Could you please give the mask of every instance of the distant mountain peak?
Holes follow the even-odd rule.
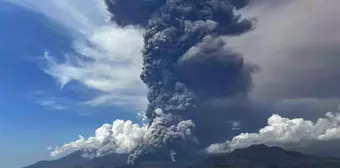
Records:
[[[219,155],[211,156],[204,160],[189,167],[192,168],[340,168],[340,159],[334,159],[320,158],[313,156],[305,155],[301,153],[293,151],[289,151],[279,147],[270,147],[263,144],[259,144],[257,145],[253,145],[247,148],[242,149],[238,149],[230,153]]]

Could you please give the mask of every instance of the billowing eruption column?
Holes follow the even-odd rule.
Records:
[[[248,31],[252,28],[252,23],[248,20],[243,20],[233,12],[235,8],[242,8],[247,4],[247,0],[106,0],[108,9],[113,15],[112,20],[121,26],[134,25],[145,27],[143,57],[143,71],[140,77],[149,89],[148,97],[149,103],[146,113],[150,123],[144,142],[129,158],[131,164],[143,154],[158,151],[170,153],[174,161],[176,154],[183,153],[205,147],[209,144],[225,140],[228,136],[228,132],[231,128],[232,122],[238,120],[242,114],[236,115],[230,115],[232,110],[245,111],[240,104],[237,108],[231,106],[241,98],[243,103],[244,98],[251,87],[251,75],[254,71],[254,66],[245,63],[241,55],[231,51],[227,48],[222,36],[239,35]]]

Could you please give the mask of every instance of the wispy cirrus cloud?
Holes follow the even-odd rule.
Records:
[[[92,99],[82,103],[93,106],[104,105],[129,106],[139,110],[144,108],[146,102],[145,98],[146,90],[139,77],[141,70],[141,54],[140,52],[143,44],[141,37],[142,31],[133,27],[129,27],[124,29],[113,25],[105,25],[94,32],[86,41],[78,40],[74,42],[75,53],[68,53],[64,55],[64,62],[60,62],[46,51],[44,57],[47,65],[43,68],[44,72],[54,77],[61,87],[64,87],[72,82],[78,82],[89,89],[99,91]]]
[[[68,107],[64,105],[58,104],[58,103],[53,96],[52,98],[43,100],[40,100],[36,101],[38,104],[47,109],[52,110],[64,110],[68,109]]]
[[[43,64],[42,71],[54,78],[61,88],[68,87],[69,85],[80,84],[88,90],[91,94],[90,98],[79,105],[99,106],[105,105],[133,107],[134,110],[141,110],[145,108],[146,104],[146,89],[139,78],[142,63],[141,50],[143,46],[143,29],[134,27],[128,27],[122,28],[106,21],[110,16],[103,1],[89,0],[85,3],[81,0],[76,0],[72,1],[66,0],[54,0],[50,1],[36,0],[27,0],[23,1],[15,0],[7,0],[10,2],[18,4],[44,15],[64,26],[73,39],[72,51],[65,51],[63,55],[58,55],[54,53],[46,51],[43,56]],[[47,103],[53,104],[47,101]]]
[[[59,96],[52,95],[48,93],[43,91],[37,90],[38,91],[33,91],[25,96],[27,99],[33,101],[39,105],[43,108],[47,110],[56,111],[60,111],[67,110],[72,108],[79,103],[79,102],[68,97]]]
[[[84,0],[48,0],[50,1],[42,0],[4,0],[6,1],[30,9],[35,12],[38,12],[48,17],[54,21],[58,22],[64,26],[74,33],[82,33],[84,35],[104,24],[109,17],[109,13],[105,9],[105,5],[104,1],[90,0],[82,1]]]

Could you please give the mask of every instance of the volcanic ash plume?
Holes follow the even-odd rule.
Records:
[[[228,134],[228,127],[233,124],[227,121],[235,119],[228,118],[228,113],[216,109],[213,104],[214,100],[231,99],[240,95],[245,97],[251,86],[251,75],[254,71],[254,67],[246,63],[240,54],[233,52],[226,47],[226,43],[222,40],[221,36],[239,35],[248,31],[253,27],[250,21],[241,19],[240,16],[234,14],[234,9],[245,7],[247,0],[106,0],[108,9],[112,14],[112,20],[121,26],[133,25],[143,27],[147,30],[144,35],[143,64],[142,80],[149,88],[148,98],[149,104],[145,114],[150,123],[145,135],[143,144],[138,147],[130,157],[129,162],[133,163],[140,155],[155,151],[167,152],[175,161],[175,155],[190,149],[198,149],[215,142],[223,141],[228,135],[220,136],[220,134]],[[216,116],[221,123],[213,124],[204,121],[213,121]],[[216,134],[218,138],[205,137],[205,133]]]

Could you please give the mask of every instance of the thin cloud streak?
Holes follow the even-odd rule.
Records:
[[[47,48],[43,58],[44,62],[43,71],[55,79],[61,88],[67,87],[74,82],[79,83],[88,88],[89,92],[95,91],[91,99],[80,104],[81,105],[89,105],[93,107],[103,105],[123,106],[132,107],[138,111],[144,110],[146,105],[146,88],[139,78],[142,63],[141,50],[143,46],[143,29],[135,27],[131,27],[121,28],[111,23],[108,23],[109,14],[103,1],[90,0],[85,3],[80,0],[71,1],[65,0],[53,0],[48,2],[40,0],[27,0],[23,1],[13,0],[8,1],[23,6],[36,12],[39,12],[66,27],[74,40],[72,47],[74,51],[70,52],[65,52],[64,55],[52,55],[55,53],[50,53]]]
[[[64,110],[68,109],[68,107],[64,105],[58,104],[56,100],[54,99],[56,98],[52,98],[48,99],[37,101],[38,104],[45,108],[49,110]]]

